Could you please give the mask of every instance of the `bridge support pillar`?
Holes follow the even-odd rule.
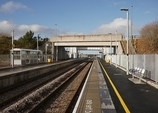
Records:
[[[52,62],[53,62],[55,57],[53,56],[55,55],[54,52],[54,42],[52,42]]]

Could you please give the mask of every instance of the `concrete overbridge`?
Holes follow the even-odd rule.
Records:
[[[78,55],[78,50],[80,50],[80,48],[84,49],[100,47],[103,48],[113,48],[113,53],[111,54],[115,54],[117,49],[117,54],[122,54],[122,48],[120,42],[121,41],[123,37],[122,34],[100,34],[96,35],[75,35],[59,36],[51,37],[50,40],[52,43],[52,49],[53,59],[56,59],[56,61],[61,58],[62,54],[63,55],[65,51],[65,49],[61,49],[61,48],[68,47],[75,47],[75,50],[72,51],[75,52],[76,55],[74,56],[78,56],[77,53]],[[72,52],[71,50],[70,53]]]

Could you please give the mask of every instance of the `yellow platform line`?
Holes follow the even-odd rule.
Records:
[[[121,96],[113,83],[106,71],[103,66],[100,62],[99,60],[99,62],[101,66],[109,81],[112,87],[120,102],[126,113],[130,113],[130,112],[127,106],[123,100]]]

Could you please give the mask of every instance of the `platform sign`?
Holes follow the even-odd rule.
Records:
[[[93,112],[92,104],[93,104],[92,100],[86,100],[85,111],[85,113],[89,113]]]

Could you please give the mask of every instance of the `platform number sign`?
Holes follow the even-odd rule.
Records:
[[[93,111],[92,104],[92,100],[86,100],[85,111],[85,113],[91,113]]]

